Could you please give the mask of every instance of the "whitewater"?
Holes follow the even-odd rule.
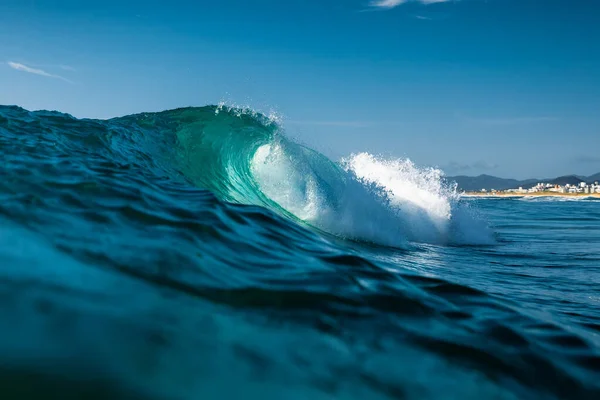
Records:
[[[0,106],[0,320],[7,329],[0,332],[0,390],[7,399],[40,398],[52,393],[56,398],[175,399],[259,397],[267,399],[318,398],[595,399],[600,397],[600,202],[463,198],[439,169],[419,167],[409,160],[357,152],[335,161],[286,135],[285,122],[249,109],[220,105],[137,114],[106,120],[80,119],[55,111],[29,111],[15,106]]]

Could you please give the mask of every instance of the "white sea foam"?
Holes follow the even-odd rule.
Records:
[[[383,188],[389,200],[389,204],[405,227],[407,237],[410,241],[441,244],[490,244],[494,241],[491,233],[482,220],[477,219],[467,204],[461,202],[455,186],[444,184],[442,171],[434,168],[420,168],[408,159],[396,159],[388,160],[365,153],[359,153],[342,160],[342,165],[365,184],[373,184]]]
[[[355,154],[341,160],[338,168],[319,154],[287,141],[277,141],[258,148],[252,163],[252,172],[263,193],[284,209],[310,224],[338,236],[392,246],[403,247],[408,242],[417,242],[439,244],[488,244],[494,242],[485,224],[471,216],[467,204],[461,203],[454,187],[444,186],[441,170],[417,168],[410,160],[387,160],[365,153]]]

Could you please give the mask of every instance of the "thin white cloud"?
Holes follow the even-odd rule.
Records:
[[[412,1],[427,5],[429,4],[442,3],[450,1],[451,0],[372,0],[370,4],[372,7],[384,9],[391,9],[401,5]]]
[[[10,61],[6,63],[10,67],[16,70],[33,74],[50,78],[59,79],[69,83],[74,83],[68,79],[61,76],[49,73],[41,69],[33,68],[20,63]]]
[[[407,2],[409,0],[373,0],[370,5],[373,7],[390,9],[398,6]]]

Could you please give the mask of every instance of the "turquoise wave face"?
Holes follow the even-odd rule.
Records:
[[[150,154],[160,153],[163,160],[163,168],[171,174],[175,171],[195,186],[209,190],[221,200],[234,203],[263,206],[300,223],[297,216],[280,205],[262,191],[261,184],[255,177],[256,157],[258,150],[276,143],[281,146],[293,147],[297,157],[303,158],[300,162],[306,162],[301,153],[311,153],[310,161],[319,159],[321,165],[326,165],[333,171],[340,172],[339,168],[326,158],[301,146],[289,143],[281,133],[279,125],[274,121],[261,114],[246,110],[224,108],[219,106],[209,106],[200,108],[189,108],[149,114],[140,114],[111,120],[110,124],[141,133],[138,140],[146,141],[150,147],[157,142],[148,141],[158,139],[159,148],[152,149]]]
[[[178,164],[183,172],[195,185],[209,190],[225,201],[266,206],[272,206],[271,202],[262,194],[249,169],[250,162],[257,149],[263,144],[271,142],[278,128],[276,124],[260,114],[236,113],[232,111],[224,111],[214,106],[200,109],[190,109],[168,114],[167,118],[176,122],[172,132],[175,136],[179,145]]]

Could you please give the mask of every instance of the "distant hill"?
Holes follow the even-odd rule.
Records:
[[[584,177],[573,175],[562,176],[557,178],[539,179],[535,178],[523,180],[510,179],[506,179],[483,174],[475,177],[465,176],[457,176],[445,177],[448,182],[456,182],[460,190],[471,191],[479,191],[483,189],[490,190],[490,189],[503,190],[517,188],[521,187],[526,188],[530,188],[541,182],[559,185],[566,185],[564,184],[576,185],[582,182],[592,183],[595,181],[600,181],[600,172],[588,177]]]
[[[598,173],[591,176],[587,177],[587,182],[593,182],[597,181],[600,182],[600,173]]]
[[[567,184],[573,185],[577,185],[582,182],[587,182],[587,178],[582,178],[574,175],[570,175],[568,176],[564,176],[549,180],[544,182],[563,186]]]
[[[478,191],[482,189],[490,189],[503,190],[522,186],[521,181],[513,179],[505,179],[484,174],[475,177],[465,176],[461,176],[447,177],[446,179],[451,182],[453,181],[457,183],[459,188],[460,189],[468,191]]]

